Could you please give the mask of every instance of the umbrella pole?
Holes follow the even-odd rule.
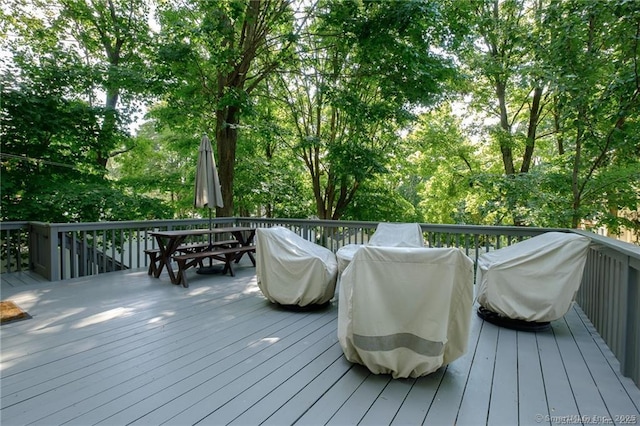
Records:
[[[210,265],[207,267],[201,267],[197,269],[196,273],[201,274],[215,274],[220,273],[224,270],[222,265],[215,265],[211,264],[212,260],[210,259]],[[213,209],[209,208],[209,229],[212,230],[212,210]],[[213,250],[212,239],[212,233],[209,233],[209,245],[208,250]]]
[[[212,230],[212,210],[213,209],[209,208],[209,230]],[[211,251],[212,245],[212,235],[210,232],[209,237],[209,248]]]

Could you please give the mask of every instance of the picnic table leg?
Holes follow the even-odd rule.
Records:
[[[237,231],[231,233],[239,242],[241,247],[250,246],[255,238],[255,234],[256,230],[252,229],[248,234],[246,238],[242,231]],[[248,254],[254,267],[256,265],[255,260],[251,252],[240,252],[235,258],[235,264],[239,263],[244,254]]]
[[[231,265],[236,256],[235,253],[226,253],[225,256],[224,260],[225,264],[224,268],[222,272],[223,276],[228,271],[229,271],[231,276],[235,276],[235,274]]]
[[[170,259],[170,254],[168,254],[167,246],[171,244],[165,244],[161,237],[155,237],[158,243],[158,247],[160,251],[159,258],[159,264],[155,271],[155,277],[158,279],[164,267],[167,266]]]
[[[165,263],[166,261],[164,257],[162,249],[161,250],[160,248],[161,252],[159,256],[159,263],[157,267],[155,268],[154,275],[155,278],[159,278],[163,268],[165,267]]]
[[[158,257],[159,253],[155,251],[150,250],[145,253],[149,256],[149,260],[148,275],[153,276],[151,275],[155,276],[158,266],[159,259]]]
[[[178,267],[178,271],[176,281],[172,282],[177,285],[182,284],[183,288],[188,288],[187,276],[186,271],[189,267],[193,265],[193,263],[185,260],[177,259]]]
[[[174,284],[178,284],[178,279],[171,265],[171,258],[174,252],[175,253],[186,237],[187,236],[180,236],[168,239],[166,245],[161,237],[156,237],[160,251],[160,264],[156,271],[155,276],[158,279],[163,268],[166,267],[168,273],[171,281]]]

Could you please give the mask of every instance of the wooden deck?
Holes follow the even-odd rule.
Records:
[[[44,283],[29,279],[29,274],[2,276],[2,300],[13,300],[34,318],[1,326],[1,420],[3,426],[34,424],[54,425],[199,424],[277,425],[300,424],[375,425],[379,424],[438,425],[640,424],[640,391],[630,380],[620,375],[616,360],[579,308],[571,310],[564,319],[554,322],[552,331],[537,333],[516,332],[484,323],[474,313],[468,353],[447,367],[417,380],[394,380],[387,376],[372,375],[363,367],[346,362],[336,338],[337,300],[323,312],[297,313],[280,310],[266,301],[257,288],[254,268],[248,264],[237,268],[235,277],[189,273],[190,288],[172,285],[165,273],[159,280],[148,276],[144,270],[118,272],[55,283]]]

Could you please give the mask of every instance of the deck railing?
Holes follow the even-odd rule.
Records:
[[[37,222],[0,222],[0,252],[2,272],[32,270],[50,280],[55,281],[131,268],[147,268],[148,262],[143,250],[156,247],[156,242],[148,233],[159,230],[202,228],[210,225],[207,219],[174,220],[53,224]],[[592,243],[583,278],[576,300],[620,362],[622,373],[640,384],[640,247],[618,241],[588,232],[564,229],[560,231],[580,233],[590,238]],[[500,248],[545,232],[559,230],[544,228],[504,227],[421,224],[425,239],[430,247],[459,247],[475,262],[481,253]],[[226,226],[235,225],[260,227],[283,226],[293,230],[304,238],[336,251],[344,245],[365,243],[374,232],[377,222],[336,221],[316,220],[246,218],[215,218],[212,226]]]

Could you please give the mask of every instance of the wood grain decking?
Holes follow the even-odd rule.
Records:
[[[255,269],[248,263],[237,268],[235,277],[189,273],[190,288],[172,285],[165,273],[159,280],[148,276],[145,270],[117,272],[56,283],[44,283],[20,278],[25,285],[18,285],[10,275],[2,276],[2,300],[13,300],[34,318],[1,326],[1,421],[2,425],[124,425],[131,424],[160,425],[223,424],[254,425],[325,424],[348,425],[424,424],[436,425],[640,424],[640,391],[631,380],[621,376],[615,358],[578,307],[554,324],[552,331],[537,333],[517,332],[486,324],[474,314],[469,349],[464,357],[430,375],[416,380],[398,380],[370,374],[365,368],[345,361],[337,339],[337,299],[326,311],[298,313],[277,309],[263,298],[256,284]]]

